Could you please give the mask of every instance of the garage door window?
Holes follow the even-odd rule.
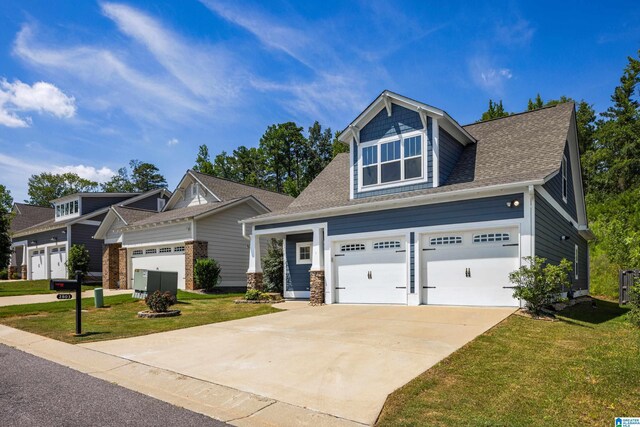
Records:
[[[363,243],[352,243],[350,244],[345,244],[341,245],[340,250],[342,252],[365,251],[365,244]]]
[[[373,245],[373,249],[375,250],[390,249],[394,249],[402,247],[400,241],[381,241],[379,242],[375,242]]]
[[[172,252],[172,248],[169,247],[159,248],[159,253],[168,253]]]
[[[473,239],[473,243],[501,242],[508,241],[511,239],[509,233],[485,233],[483,234],[478,234],[474,235]]]
[[[136,256],[137,255],[141,255],[143,254],[143,250],[133,250],[132,253],[132,255]]]
[[[462,237],[460,236],[443,236],[441,237],[435,237],[430,239],[430,245],[433,246],[440,245],[444,245],[461,244],[462,242]]]
[[[174,252],[183,252],[185,251],[185,247],[183,246],[179,246],[174,248]]]
[[[157,252],[158,251],[154,248],[155,249],[146,249],[145,252],[146,255],[151,254],[156,254]]]

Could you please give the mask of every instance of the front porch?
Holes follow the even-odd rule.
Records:
[[[282,240],[283,250],[283,296],[288,299],[308,299],[313,306],[332,302],[330,287],[327,283],[330,278],[330,274],[325,274],[325,258],[330,259],[329,249],[325,247],[327,224],[311,224],[305,226],[258,229],[253,228],[252,233],[248,237],[250,242],[249,261],[249,267],[247,273],[247,289],[263,289],[264,278],[261,260],[263,245],[270,239]]]
[[[8,268],[8,278],[11,279],[17,275],[22,280],[28,280],[28,268],[27,264],[28,260],[28,241],[22,241],[20,242],[13,242],[11,245],[11,253],[10,264]]]

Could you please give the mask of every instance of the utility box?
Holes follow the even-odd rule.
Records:
[[[142,299],[156,291],[169,292],[176,297],[177,292],[178,272],[136,269],[134,272],[134,290],[133,297]]]
[[[636,283],[640,282],[640,270],[624,270],[619,272],[619,304],[622,305],[630,303],[630,297],[631,289]]]

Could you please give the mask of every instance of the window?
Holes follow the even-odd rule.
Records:
[[[460,236],[444,236],[440,237],[430,238],[430,244],[431,246],[440,245],[461,244],[462,242],[462,237]]]
[[[132,255],[136,256],[137,255],[141,255],[143,254],[143,250],[133,250],[132,253]]]
[[[509,233],[486,233],[484,234],[477,234],[473,236],[473,243],[499,242],[508,241],[511,239]]]
[[[183,246],[178,246],[174,248],[174,252],[183,252],[185,251],[185,247]]]
[[[159,248],[159,253],[170,253],[172,252],[172,248],[169,247]]]
[[[312,264],[312,253],[311,249],[312,243],[310,242],[305,242],[301,243],[296,243],[296,264]]]
[[[157,252],[158,251],[154,248],[155,249],[146,249],[145,251],[145,255],[152,254],[156,254]]]
[[[65,203],[64,207],[65,211],[65,215],[69,215],[70,214],[69,209],[69,203]]]
[[[79,202],[77,201],[72,202],[74,203],[74,213],[78,213],[79,211]]]
[[[157,201],[157,211],[160,212],[165,207],[166,201],[164,198],[158,198]]]
[[[564,202],[567,203],[568,197],[567,198],[568,192],[568,186],[567,169],[568,165],[567,164],[567,160],[566,156],[563,156],[562,163],[562,197]]]
[[[579,249],[577,243],[574,247],[574,275],[576,280],[578,280],[579,276],[578,270],[579,264]]]
[[[59,252],[66,252],[66,248],[65,247],[61,247],[59,250]]]
[[[365,244],[363,243],[353,243],[349,244],[342,244],[340,248],[341,252],[362,251],[366,250],[365,249]]]
[[[373,245],[373,249],[375,250],[386,249],[391,249],[398,248],[402,247],[400,241],[381,241],[379,242],[375,242]]]
[[[362,187],[396,182],[404,180],[419,178],[423,176],[423,161],[422,138],[421,134],[410,137],[384,142],[362,148]]]
[[[61,213],[61,207],[60,205],[56,205],[56,217],[59,217]]]
[[[190,185],[191,191],[191,197],[197,197],[198,195],[198,184],[196,183],[194,183]]]

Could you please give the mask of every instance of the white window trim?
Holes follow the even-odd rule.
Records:
[[[579,248],[577,244],[575,244],[574,247],[574,274],[575,280],[579,280],[579,274],[578,269],[579,271]]]
[[[300,242],[296,243],[296,264],[312,264],[313,253],[312,248],[313,245],[312,242]],[[310,258],[308,260],[306,259],[300,259],[300,249],[303,247],[308,247],[309,249]]]
[[[365,192],[389,188],[399,187],[419,183],[426,182],[428,178],[428,174],[427,165],[428,167],[427,136],[426,129],[408,132],[358,144],[358,192]],[[413,137],[420,136],[421,140],[422,174],[418,177],[386,183],[363,186],[363,154],[362,152],[364,147],[377,146],[377,151],[378,180],[381,181],[381,169],[382,161],[380,148],[382,144],[395,141],[400,140],[400,147],[401,155],[400,159],[395,161],[400,161],[400,171],[401,177],[404,177],[404,139]],[[419,156],[413,156],[406,159],[416,158]]]
[[[568,202],[568,169],[567,158],[564,154],[561,167],[561,177],[562,181],[561,184],[561,188],[562,198],[565,204]]]
[[[81,216],[80,212],[82,211],[82,198],[78,198],[55,204],[54,209],[54,215],[55,221],[59,221],[74,218]],[[75,210],[73,213],[64,214],[66,205],[69,205],[69,212]],[[78,207],[77,211],[75,209],[75,204],[77,201]]]

